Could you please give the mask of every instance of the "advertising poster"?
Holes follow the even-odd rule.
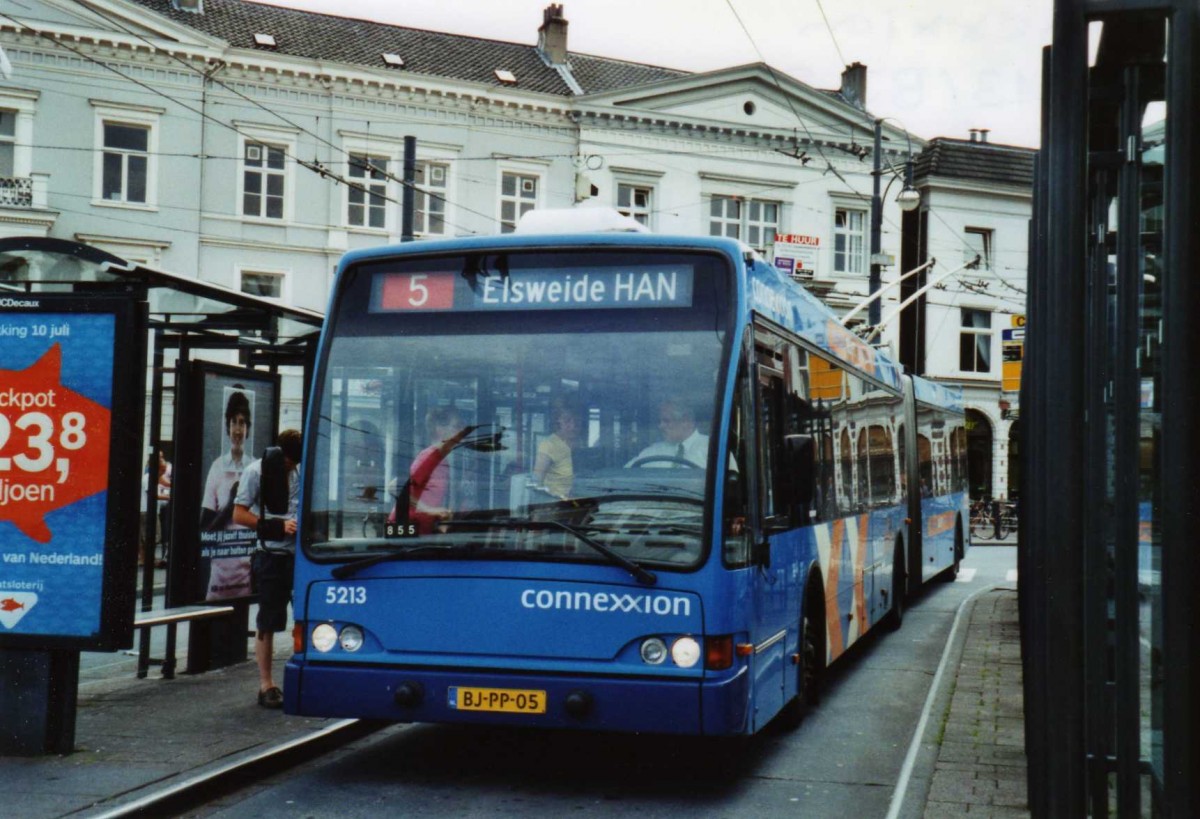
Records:
[[[233,522],[233,507],[242,471],[275,441],[278,385],[275,377],[253,371],[198,364],[197,380],[201,409],[199,452],[199,495],[193,524],[198,546],[196,571],[201,587],[197,600],[210,602],[251,596],[251,556],[256,544],[256,532]]]
[[[34,638],[49,646],[65,640],[98,647],[114,636],[104,625],[116,596],[113,577],[122,565],[109,522],[113,436],[114,370],[118,345],[116,334],[124,307],[115,305],[113,311],[59,312],[44,308],[68,303],[44,296],[0,298],[0,645],[17,636]],[[135,442],[129,454],[136,465],[138,455]]]
[[[784,234],[776,233],[773,249],[775,258],[774,263],[776,267],[796,277],[805,278],[813,278],[816,274],[820,244],[820,237],[797,234]]]

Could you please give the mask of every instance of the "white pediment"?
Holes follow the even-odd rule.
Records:
[[[810,86],[762,63],[691,75],[641,86],[577,98],[579,105],[593,111],[606,108],[632,115],[705,121],[723,127],[756,131],[789,131],[797,129],[803,137],[807,128],[815,139],[861,143],[871,132],[873,120],[869,113],[853,107],[836,95]]]

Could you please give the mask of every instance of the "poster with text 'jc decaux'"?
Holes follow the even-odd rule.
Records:
[[[0,316],[0,646],[18,635],[38,636],[100,644],[105,591],[114,369],[119,312],[59,312],[44,309],[55,301],[33,295],[4,298]]]

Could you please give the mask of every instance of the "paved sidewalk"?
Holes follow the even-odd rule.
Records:
[[[0,757],[0,781],[4,782],[5,802],[0,805],[0,816],[19,816],[23,819],[97,815],[144,795],[149,788],[170,784],[322,727],[332,721],[286,716],[280,711],[261,708],[256,703],[258,676],[253,660],[197,675],[180,675],[174,680],[162,680],[154,670],[148,678],[137,680],[132,670],[119,677],[80,680],[74,754],[36,757]],[[281,676],[283,659],[291,652],[290,640],[276,639],[276,666]]]
[[[983,594],[973,603],[957,672],[944,685],[950,687],[948,710],[929,730],[939,730],[935,738],[938,748],[924,815],[928,819],[948,819],[952,817],[1028,817],[1022,676],[1016,589],[1001,588]]]

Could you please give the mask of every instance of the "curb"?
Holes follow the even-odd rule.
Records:
[[[1004,584],[995,583],[977,590],[960,603],[942,659],[933,681],[919,722],[914,734],[886,819],[923,819],[942,740],[942,731],[947,719],[965,649],[967,634],[979,600],[985,595],[1004,588]],[[953,669],[953,674],[944,674],[948,669]]]

